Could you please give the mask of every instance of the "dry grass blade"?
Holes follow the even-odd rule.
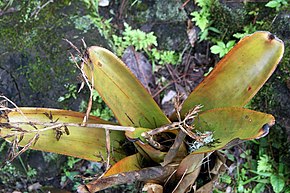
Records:
[[[28,122],[28,119],[19,108],[15,103],[5,96],[4,95],[0,95],[0,99],[1,98],[5,99],[1,101],[1,105],[0,107],[1,107],[0,111],[5,110],[3,111],[8,110],[12,110],[8,108],[8,103],[12,104],[19,113],[21,113],[21,114]],[[2,103],[4,103],[4,106],[6,103],[6,106],[2,107]]]
[[[177,113],[177,118],[181,121],[177,122],[174,122],[168,125],[165,125],[161,127],[145,132],[144,132],[140,135],[153,147],[159,150],[163,150],[164,148],[161,144],[154,140],[153,136],[162,132],[168,131],[171,130],[178,129],[183,132],[181,133],[179,132],[178,136],[176,138],[174,143],[167,154],[163,163],[163,166],[166,165],[171,162],[176,155],[182,143],[186,136],[187,135],[193,139],[197,141],[200,141],[202,137],[199,136],[192,132],[194,128],[193,124],[194,120],[194,119],[201,110],[199,110],[203,107],[200,105],[195,106],[195,107],[188,112],[183,120],[182,121],[179,112],[181,108],[181,104],[179,104],[179,97],[177,97],[176,100],[175,104],[175,108]]]
[[[184,176],[185,176],[187,172],[187,168],[179,181],[176,186],[173,190],[172,192],[175,192],[176,188],[177,189],[181,182],[183,182]]]
[[[7,113],[13,111],[13,110],[19,112],[28,122],[28,124],[36,128],[37,129],[28,119],[15,103],[6,97],[2,95],[0,97],[1,98],[5,99],[0,102],[0,111],[4,112],[0,112],[1,114],[1,118],[7,120],[7,123],[0,123],[0,127],[5,127],[11,129],[12,134],[8,134],[2,138],[4,138],[4,139],[13,137],[12,138],[14,139],[11,141],[11,145],[7,153],[6,158],[3,162],[2,165],[3,167],[4,163],[13,161],[15,158],[29,149],[29,147],[35,144],[39,138],[39,133],[37,132],[34,136],[34,137],[30,139],[26,145],[22,147],[22,148],[19,152],[19,143],[23,140],[24,136],[27,131],[17,126],[10,125],[8,118]],[[13,105],[16,109],[11,109],[7,107],[9,103]]]
[[[110,140],[110,131],[107,129],[105,130],[106,134],[106,144],[107,158],[106,166],[106,170],[108,170],[110,166],[110,145],[111,147]]]
[[[11,141],[11,146],[7,153],[7,154],[6,158],[4,162],[11,162],[17,157],[29,149],[29,147],[30,147],[36,143],[39,138],[39,133],[36,133],[33,138],[30,139],[28,143],[24,146],[23,147],[20,151],[18,151],[19,147],[19,143],[18,145],[19,141],[20,143],[21,135],[19,140],[17,135],[15,135],[15,136],[12,142]]]
[[[49,130],[51,130],[59,128],[64,128],[64,132],[68,135],[69,135],[69,131],[67,130],[69,126],[75,127],[79,127],[98,128],[111,130],[120,131],[130,131],[133,132],[137,128],[133,127],[121,126],[117,125],[103,124],[99,124],[89,123],[84,126],[82,124],[78,123],[61,123],[41,122],[35,122],[29,121],[31,122],[13,122],[13,124],[7,123],[0,123],[0,126],[13,129],[14,132],[18,132],[19,135],[21,132],[28,133],[34,133],[39,131],[41,132]],[[33,130],[28,130],[30,131],[23,130],[19,127],[15,126],[16,125],[29,125],[33,127],[35,129]],[[34,126],[37,125],[44,126],[44,128],[40,129]]]
[[[91,74],[92,79],[91,81],[92,85],[90,85],[90,84],[84,71],[83,72],[83,67],[84,63],[87,63],[86,57],[83,57],[83,54],[81,52],[73,43],[66,39],[64,39],[70,46],[78,52],[78,57],[80,57],[82,61],[82,64],[80,65],[78,65],[78,63],[76,59],[71,52],[71,54],[70,54],[77,67],[80,71],[84,80],[88,87],[90,91],[90,96],[87,107],[86,114],[83,121],[83,126],[85,126],[88,120],[88,118],[90,114],[92,108],[93,94],[93,86],[94,88],[93,82],[94,84],[93,75],[93,71],[92,69]],[[82,42],[85,48],[86,48],[86,44],[84,40],[82,38]]]

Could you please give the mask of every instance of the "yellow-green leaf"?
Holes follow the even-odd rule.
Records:
[[[268,32],[257,32],[244,38],[219,62],[211,73],[199,84],[185,101],[180,115],[184,116],[190,109],[199,104],[205,105],[204,106],[203,110],[206,110],[221,107],[228,107],[232,106],[237,107],[243,107],[258,91],[274,71],[282,56],[284,51],[284,46],[283,42]]]
[[[262,137],[269,132],[269,126],[273,125],[275,121],[274,117],[272,115],[259,112],[247,109],[236,107],[227,107],[225,108],[218,108],[202,112],[198,116],[195,120],[195,128],[200,131],[212,131],[214,139],[218,143],[215,143],[210,146],[205,146],[193,152],[193,154],[200,153],[210,152],[219,149],[223,148],[230,142],[236,139],[245,140],[249,140]]]
[[[36,143],[30,147],[33,149],[50,152],[72,156],[93,161],[102,161],[100,155],[105,158],[107,157],[106,146],[106,135],[104,129],[79,126],[73,126],[61,127],[62,123],[74,123],[77,125],[82,123],[85,114],[71,111],[45,108],[20,108],[21,113],[14,111],[9,112],[6,117],[0,117],[0,137],[4,137],[10,134],[14,134],[20,137],[20,136],[18,127],[29,132],[24,133],[24,138],[20,141],[19,145],[23,146],[25,145],[39,132],[40,136]],[[124,132],[118,131],[110,131],[111,151],[111,157],[113,157],[112,161],[117,161],[123,158],[125,154],[121,147],[122,143],[125,139]],[[87,123],[102,124],[106,124],[115,125],[113,123],[102,120],[96,117],[90,116]],[[61,126],[54,129],[42,130],[44,123]],[[61,129],[63,133],[58,141],[56,138],[56,129]],[[15,136],[7,137],[6,140],[11,141]],[[26,123],[34,123],[30,125]]]
[[[115,164],[105,173],[104,177],[105,177],[121,173],[126,172],[134,171],[139,170],[141,169],[141,165],[142,159],[141,155],[138,153],[130,156],[128,156],[119,161]]]
[[[151,128],[158,127],[170,123],[169,119],[164,114],[146,90],[121,60],[108,50],[100,47],[93,46],[87,49],[90,63],[84,64],[84,69],[89,81],[93,81],[93,85],[106,103],[111,109],[121,125]]]

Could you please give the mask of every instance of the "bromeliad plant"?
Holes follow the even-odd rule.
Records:
[[[102,177],[79,187],[78,192],[95,192],[117,184],[128,183],[136,181],[153,182],[144,186],[144,190],[160,188],[167,192],[185,192],[192,187],[199,175],[202,163],[213,152],[237,141],[255,139],[265,136],[274,122],[274,116],[244,108],[274,71],[283,54],[284,48],[283,42],[268,32],[257,32],[244,38],[219,62],[214,69],[194,90],[182,104],[176,102],[175,108],[176,112],[168,119],[146,90],[121,60],[108,50],[95,46],[88,48],[83,63],[79,66],[86,78],[90,82],[91,88],[95,88],[113,112],[119,124],[102,120],[99,118],[76,112],[62,110],[42,108],[18,108],[10,109],[3,106],[0,121],[0,136],[13,144],[9,156],[13,158],[28,148],[73,156],[93,161],[107,161],[107,166],[111,165]],[[215,162],[215,166],[208,171],[212,178],[201,187],[200,191],[209,190],[221,169],[223,159],[217,152]],[[135,154],[127,156],[125,151],[128,141],[133,143],[137,150]],[[17,146],[24,146],[21,150],[17,152]]]

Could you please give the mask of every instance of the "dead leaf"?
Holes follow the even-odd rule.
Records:
[[[184,158],[179,165],[174,175],[170,178],[166,184],[165,188],[166,188],[165,192],[175,192],[177,193],[182,192],[182,193],[186,190],[194,183],[200,172],[201,167],[203,159],[204,159],[204,154],[200,154],[194,155],[190,154]]]
[[[226,158],[219,152],[217,151],[212,154],[215,156],[216,156],[215,164],[213,168],[209,171],[209,175],[211,176],[211,181],[210,181],[204,185],[199,188],[196,192],[197,193],[212,192],[213,186],[218,179],[219,175],[220,175],[225,172],[226,166],[225,168]]]
[[[148,91],[151,95],[151,89],[155,87],[155,82],[152,70],[152,66],[144,55],[140,53],[135,51],[135,49],[131,46],[127,48],[124,53],[122,59],[124,62],[129,68],[137,78]]]
[[[192,23],[190,19],[189,19],[187,23],[187,31],[188,39],[192,47],[194,47],[196,40],[197,42],[198,37],[198,33],[197,29]]]
[[[198,189],[195,193],[203,193],[212,192],[213,187],[214,183],[213,185],[213,180],[209,182]]]
[[[176,166],[167,166],[163,167],[161,166],[157,166],[155,167],[150,167],[142,169],[138,171],[134,171],[121,173],[107,177],[104,177],[93,181],[85,185],[81,186],[78,187],[78,192],[81,193],[93,192],[100,191],[115,185],[131,183],[138,181],[156,181],[161,183],[171,175],[176,168]]]
[[[142,191],[144,191],[148,193],[163,193],[163,186],[160,185],[155,183],[146,183],[143,188]]]
[[[28,190],[29,192],[37,190],[41,188],[43,186],[38,182],[33,184],[29,186],[28,185]]]
[[[201,165],[204,158],[204,154],[190,154],[184,158],[181,162],[177,170],[176,175],[177,176],[181,177],[186,170],[187,170],[187,173],[191,173],[192,172]]]
[[[184,178],[181,178],[176,188],[174,189],[173,193],[183,193],[187,191],[195,182],[197,178],[199,175],[201,167],[200,166],[197,168],[192,172],[184,176]]]
[[[183,141],[186,136],[186,132],[185,134],[181,129],[178,133],[178,134],[175,139],[174,143],[171,147],[168,152],[165,156],[164,158],[164,162],[160,164],[163,166],[167,165],[167,164],[171,163],[176,156],[179,150],[180,150],[180,146],[182,145]]]

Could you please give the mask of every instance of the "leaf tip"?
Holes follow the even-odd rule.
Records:
[[[266,134],[267,136],[270,130],[270,127],[274,125],[275,121],[272,121],[269,123],[264,124],[260,130],[259,131],[258,137],[255,139],[259,139],[266,136]]]
[[[270,41],[275,39],[276,38],[275,35],[274,35],[271,33],[269,33],[268,37],[268,41],[269,39]]]

